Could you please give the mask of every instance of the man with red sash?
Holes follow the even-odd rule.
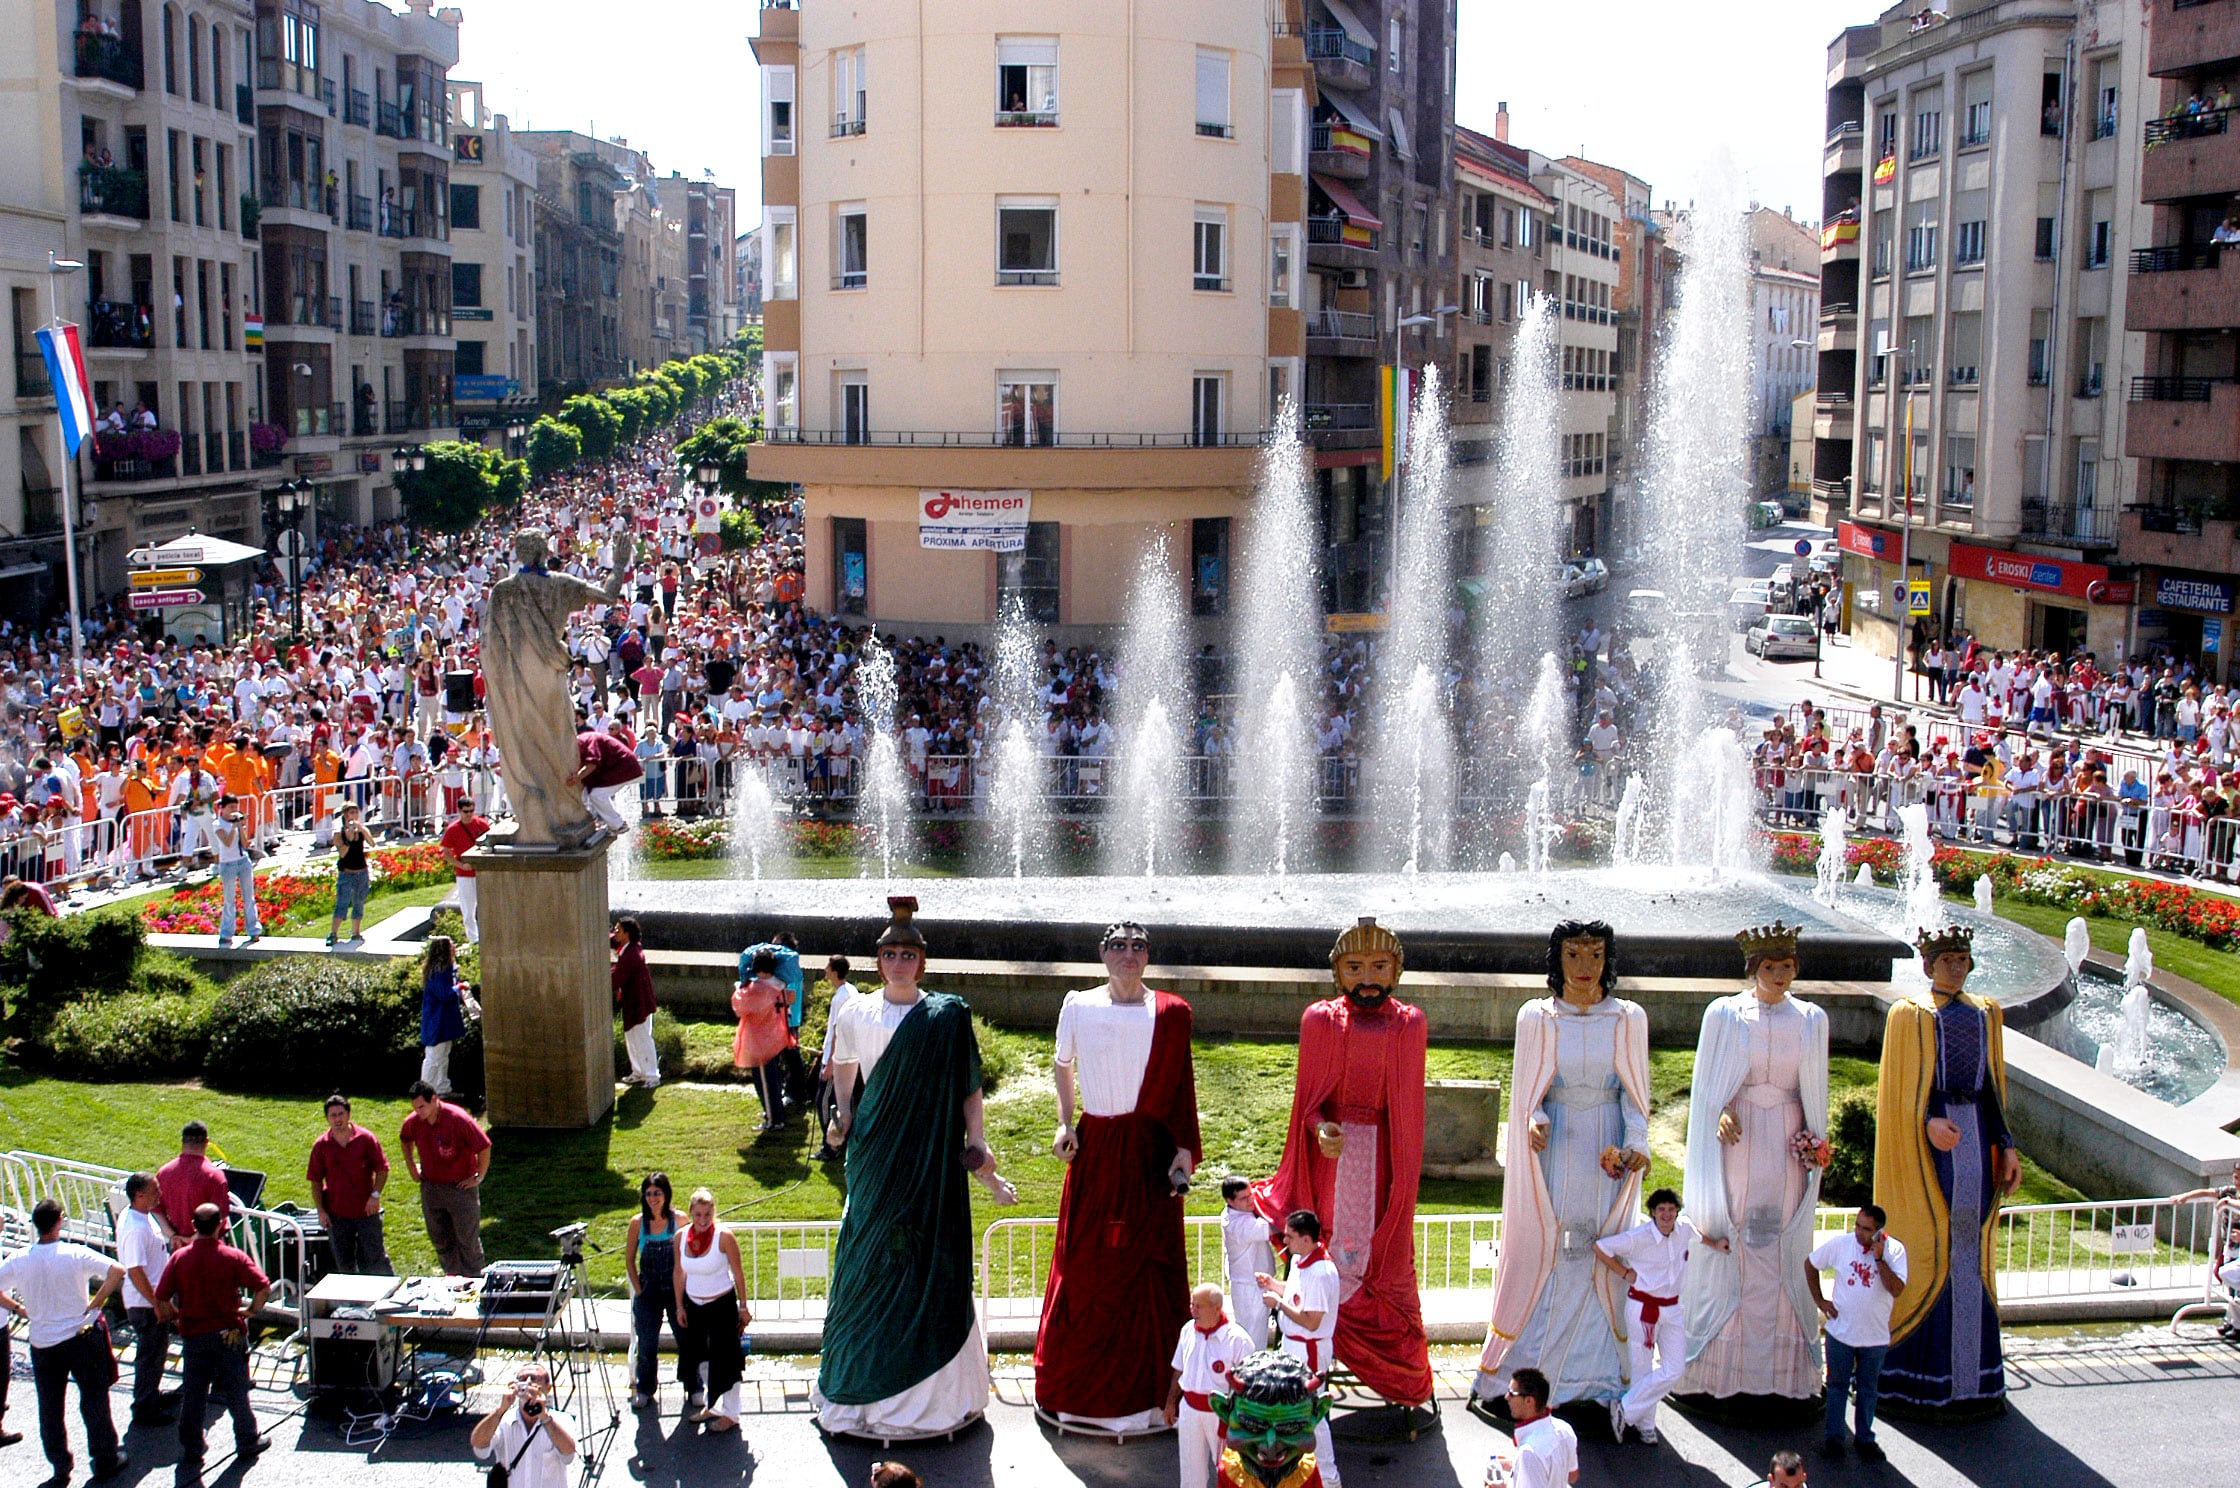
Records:
[[[1231,1372],[1258,1349],[1249,1334],[1227,1315],[1222,1287],[1209,1282],[1194,1288],[1190,1298],[1191,1320],[1182,1327],[1170,1364],[1171,1378],[1165,1409],[1166,1420],[1177,1429],[1181,1488],[1205,1488],[1217,1468],[1223,1448],[1221,1423],[1211,1404],[1212,1394],[1229,1390]]]
[[[1201,1155],[1191,1050],[1192,1014],[1187,1001],[1143,984],[1151,947],[1143,925],[1122,922],[1107,929],[1100,949],[1110,978],[1102,987],[1067,994],[1058,1023],[1055,1074],[1060,1121],[1052,1149],[1068,1166],[1035,1354],[1037,1410],[1055,1422],[1125,1435],[1163,1428],[1173,1341],[1190,1312],[1182,1198]]]
[[[1273,1227],[1300,1209],[1317,1215],[1340,1281],[1334,1348],[1336,1359],[1377,1395],[1402,1406],[1417,1407],[1432,1399],[1433,1384],[1416,1277],[1413,1224],[1424,1143],[1427,1021],[1421,1010],[1393,996],[1404,965],[1401,943],[1393,933],[1366,917],[1336,940],[1331,961],[1339,995],[1311,1005],[1302,1016],[1294,1100],[1283,1158],[1277,1175],[1254,1185],[1254,1204]],[[1335,1483],[1334,1462],[1322,1461],[1324,1477]],[[1319,1374],[1329,1362],[1309,1361]]]

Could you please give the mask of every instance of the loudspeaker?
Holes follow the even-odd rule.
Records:
[[[476,705],[473,687],[473,673],[469,671],[448,671],[443,674],[444,704],[446,711],[463,715],[473,712]]]
[[[383,1391],[395,1380],[399,1368],[400,1334],[390,1329],[376,1329],[369,1338],[358,1340],[313,1336],[308,1341],[309,1384],[316,1394],[342,1390]]]

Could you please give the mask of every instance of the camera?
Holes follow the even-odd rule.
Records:
[[[583,1262],[583,1249],[589,1225],[585,1222],[574,1222],[549,1232],[549,1237],[559,1245],[562,1261],[566,1264],[580,1267]]]

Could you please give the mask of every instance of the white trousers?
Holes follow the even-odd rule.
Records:
[[[625,1029],[624,1041],[631,1068],[631,1075],[648,1088],[658,1084],[660,1079],[657,1052],[650,1017]]]
[[[1326,1488],[1340,1488],[1340,1478],[1327,1417],[1314,1428],[1316,1464]],[[1302,1343],[1285,1335],[1279,1342],[1279,1350],[1308,1363],[1306,1348]],[[1323,1340],[1318,1350],[1318,1361],[1308,1364],[1318,1375],[1333,1365],[1329,1340]]]
[[[1265,1348],[1270,1334],[1271,1311],[1265,1304],[1255,1275],[1250,1272],[1228,1274],[1229,1300],[1233,1319],[1252,1339],[1256,1349]]]
[[[2218,1277],[2228,1290],[2227,1309],[2227,1322],[2235,1326],[2240,1326],[2240,1257],[2228,1262],[2218,1270]]]
[[[614,793],[622,787],[599,787],[587,789],[585,793],[586,810],[601,824],[616,832],[627,831],[627,823],[613,802]]]
[[[462,917],[464,936],[469,944],[479,943],[478,899],[477,878],[473,876],[455,877],[454,895]]]
[[[708,1408],[717,1414],[738,1422],[743,1416],[743,1380],[736,1383],[722,1395],[707,1402]],[[703,1363],[698,1370],[699,1393],[705,1395],[709,1366]]]
[[[1653,1329],[1642,1322],[1643,1304],[1629,1296],[1626,1300],[1631,1384],[1623,1398],[1626,1422],[1630,1427],[1655,1426],[1658,1404],[1675,1387],[1684,1372],[1687,1360],[1687,1340],[1682,1308],[1676,1303],[1663,1308]]]
[[[452,1044],[449,1040],[440,1043],[424,1046],[421,1079],[433,1087],[439,1095],[450,1093],[448,1067]]]
[[[1222,1445],[1219,1419],[1212,1411],[1200,1411],[1185,1400],[1179,1405],[1176,1427],[1180,1464],[1180,1488],[1208,1488],[1213,1481]]]

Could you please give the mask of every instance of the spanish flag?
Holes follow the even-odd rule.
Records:
[[[1888,184],[1894,180],[1896,169],[1896,157],[1893,153],[1884,156],[1878,161],[1873,174],[1874,184]]]

